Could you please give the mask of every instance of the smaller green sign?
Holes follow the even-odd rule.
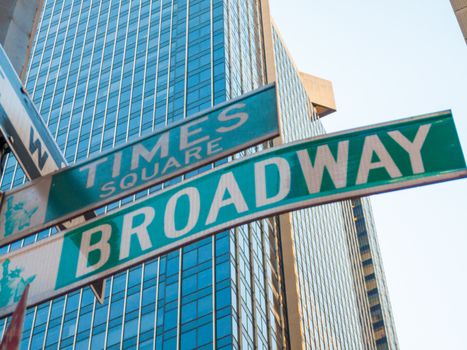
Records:
[[[278,120],[275,85],[269,85],[177,123],[170,127],[137,140],[122,147],[38,179],[22,187],[6,193],[4,203],[0,210],[0,246],[79,215],[163,182],[173,177],[178,176],[279,135]]]

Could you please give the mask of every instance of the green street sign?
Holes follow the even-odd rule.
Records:
[[[442,112],[305,140],[275,148],[229,163],[95,219],[77,228],[66,231],[0,258],[0,284],[0,318],[12,312],[15,295],[20,295],[25,282],[30,283],[30,304],[36,304],[127,268],[217,232],[258,219],[293,210],[343,199],[467,177],[467,169],[451,113]]]
[[[35,180],[30,183],[6,193],[0,211],[0,246],[74,217],[168,180],[247,148],[273,138],[279,135],[277,107],[275,85],[269,85],[198,114],[163,130],[81,163],[76,164]]]

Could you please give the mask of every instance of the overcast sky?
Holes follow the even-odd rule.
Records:
[[[464,152],[467,152],[467,49],[449,0],[395,0],[389,1],[357,0],[270,0],[271,12],[299,68],[308,73],[333,81],[338,112],[324,117],[323,122],[329,132],[447,109],[452,109]],[[372,201],[383,259],[399,341],[402,349],[466,349],[467,313],[467,179],[373,196]]]

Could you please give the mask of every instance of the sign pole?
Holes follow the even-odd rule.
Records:
[[[9,146],[4,137],[2,133],[0,131],[0,177],[2,176],[5,164],[6,158],[6,156],[9,152],[10,151]]]
[[[0,345],[0,350],[19,350],[21,341],[22,334],[27,303],[27,299],[30,285],[27,284],[23,292],[20,300],[12,316],[11,322],[6,331]]]

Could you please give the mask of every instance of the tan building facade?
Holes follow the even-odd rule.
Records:
[[[381,350],[398,350],[399,346],[393,318],[369,199],[355,199],[285,214],[279,217],[287,320],[287,332],[291,349],[306,349],[355,348]],[[336,111],[336,104],[331,81],[303,72],[299,69],[280,34],[278,27],[270,18],[268,0],[261,0],[263,35],[268,82],[277,81],[280,110],[281,137],[275,144],[292,142],[300,139],[325,133],[320,119]]]
[[[451,0],[451,4],[454,10],[460,27],[464,37],[464,39],[467,44],[467,0]]]

